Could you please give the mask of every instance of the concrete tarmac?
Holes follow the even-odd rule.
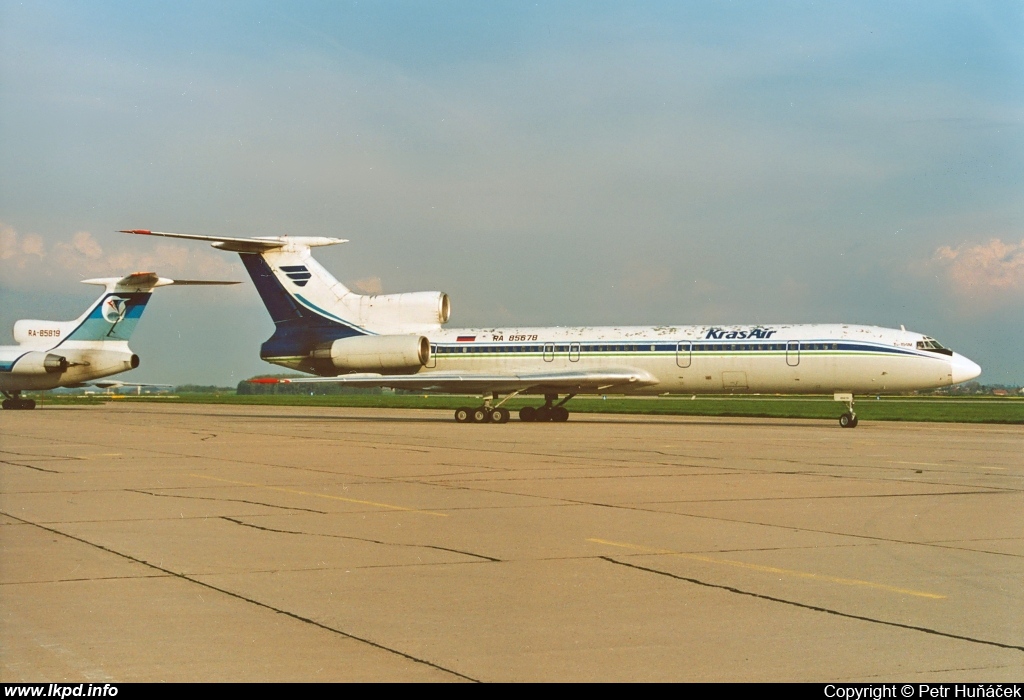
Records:
[[[835,421],[574,415],[564,424],[457,425],[447,412],[133,403],[0,412],[0,681],[778,681],[861,682],[1021,681],[1024,672],[1024,427],[864,422],[854,430],[841,430]]]

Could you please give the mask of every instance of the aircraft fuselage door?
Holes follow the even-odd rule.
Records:
[[[786,356],[787,365],[792,366],[798,366],[800,361],[800,341],[787,341]]]
[[[678,342],[676,348],[676,362],[679,367],[684,368],[689,367],[691,363],[692,343],[688,342]]]
[[[569,349],[569,362],[575,362],[579,361],[580,357],[580,351],[581,347],[579,342],[575,342],[570,344]]]
[[[555,347],[553,343],[545,343],[543,347],[543,357],[544,361],[549,362],[553,361],[554,355]]]

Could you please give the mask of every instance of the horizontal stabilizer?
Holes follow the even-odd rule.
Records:
[[[150,291],[158,287],[174,285],[229,285],[240,284],[240,281],[188,280],[176,280],[160,277],[152,272],[138,272],[119,278],[115,277],[105,278],[94,278],[85,280],[81,283],[106,286],[108,290],[129,291]]]
[[[141,235],[147,235],[194,240],[209,241],[213,247],[230,252],[249,253],[260,253],[293,245],[308,247],[312,247],[332,245],[349,242],[345,239],[325,237],[299,236],[284,236],[245,238],[212,236],[163,232],[139,229],[133,230],[121,230],[122,233]]]
[[[194,286],[203,285],[231,285],[240,284],[240,281],[225,281],[203,280],[180,280],[176,279],[170,281],[171,284],[179,286],[186,285]]]

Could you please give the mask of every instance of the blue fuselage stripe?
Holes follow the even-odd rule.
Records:
[[[584,355],[599,355],[607,353],[621,353],[638,354],[691,353],[699,355],[722,355],[758,353],[789,354],[794,353],[824,355],[855,353],[886,354],[914,357],[928,357],[938,359],[935,355],[895,347],[835,341],[799,341],[756,343],[711,343],[683,341],[677,343],[649,342],[618,343],[614,342],[546,343],[536,341],[529,343],[436,343],[433,351],[439,355],[489,354],[513,354],[576,353]]]

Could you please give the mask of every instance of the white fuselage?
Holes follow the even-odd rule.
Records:
[[[138,366],[139,358],[129,349],[128,340],[155,286],[174,283],[147,273],[136,273],[123,278],[101,278],[84,281],[89,284],[104,285],[105,291],[79,318],[69,321],[22,319],[15,323],[13,333],[17,345],[0,347],[0,391],[9,396],[22,391],[41,390],[72,386],[132,369]]]
[[[941,387],[970,379],[981,373],[977,365],[957,353],[917,349],[926,336],[908,331],[856,325],[768,325],[752,326],[577,327],[442,329],[431,332],[432,358],[420,372],[440,371],[505,373],[630,368],[649,373],[658,383],[621,388],[623,392],[639,394],[684,393],[809,393],[837,392],[870,393],[895,392]]]
[[[127,371],[138,365],[138,360],[134,356],[126,341],[69,341],[55,348],[54,344],[4,346],[0,347],[0,363],[11,366],[10,371],[0,372],[0,390],[7,392],[44,390],[73,385]],[[62,371],[26,371],[32,361],[41,355],[55,354],[67,359],[69,365]]]

